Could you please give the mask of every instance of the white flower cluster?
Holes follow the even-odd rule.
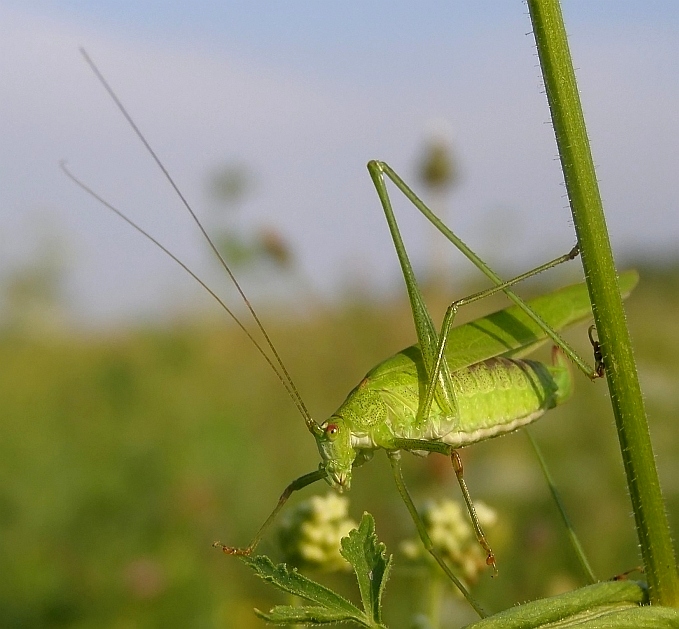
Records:
[[[428,503],[420,513],[434,547],[443,555],[445,560],[460,572],[467,584],[477,582],[479,573],[486,568],[486,555],[478,542],[465,510],[458,502],[448,499]],[[400,545],[401,552],[409,559],[415,561],[431,559],[418,538],[405,540]],[[484,529],[491,528],[497,521],[497,513],[483,502],[476,502],[475,507],[479,521]]]
[[[314,496],[306,500],[287,512],[279,527],[279,543],[286,562],[300,568],[328,571],[348,570],[352,566],[339,554],[341,538],[347,536],[350,531],[358,526],[348,515],[348,498],[340,496],[333,491],[324,496]]]

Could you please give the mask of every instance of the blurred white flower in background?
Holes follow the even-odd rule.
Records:
[[[281,521],[278,534],[280,547],[284,557],[284,561],[296,567],[330,572],[351,569],[350,565],[340,554],[340,540],[359,525],[348,516],[349,499],[331,492],[324,496],[314,496],[289,510]]]
[[[478,580],[480,572],[487,568],[485,551],[479,545],[465,509],[458,502],[448,499],[433,501],[424,506],[420,513],[435,549],[439,551],[455,571],[456,568],[467,585],[471,585]],[[433,560],[419,538],[403,540],[400,545],[401,552],[411,561],[427,561],[433,564]],[[485,530],[491,529],[497,522],[497,514],[491,507],[480,501],[474,504],[479,521]]]

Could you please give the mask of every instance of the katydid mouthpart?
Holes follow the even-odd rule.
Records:
[[[487,554],[487,563],[495,568],[495,558],[477,518],[456,449],[522,428],[569,398],[573,387],[567,356],[592,380],[602,374],[599,362],[592,370],[559,335],[557,331],[591,317],[591,308],[585,284],[569,286],[525,303],[510,288],[524,279],[578,256],[577,246],[563,256],[505,282],[444,225],[385,162],[372,161],[367,165],[386,217],[405,281],[419,342],[385,360],[370,371],[329,419],[319,425],[311,416],[262,323],[231,270],[173,180],[128,113],[84,49],[83,56],[177,194],[235,286],[264,340],[260,343],[227,305],[192,271],[168,249],[76,177],[62,164],[63,171],[80,187],[146,237],[188,272],[221,306],[249,338],[281,382],[316,440],[321,459],[319,468],[292,481],[248,547],[238,548],[215,542],[226,554],[250,555],[291,494],[321,479],[340,492],[349,490],[353,469],[369,461],[378,449],[387,451],[397,488],[428,551],[481,615],[483,611],[433,546],[402,478],[399,453],[406,451],[424,455],[434,452],[449,455],[478,539]],[[425,304],[400,235],[387,190],[385,177],[391,181],[435,227],[477,266],[495,285],[491,288],[451,303],[446,313],[441,330],[437,331]],[[461,326],[451,327],[458,309],[502,290],[515,305]],[[523,358],[550,338],[555,344],[551,365]],[[620,276],[621,290],[627,294],[637,281],[636,273],[630,272]]]

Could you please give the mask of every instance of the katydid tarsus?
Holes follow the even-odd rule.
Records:
[[[463,477],[461,461],[455,449],[521,428],[568,398],[572,387],[567,355],[590,379],[602,375],[599,363],[593,370],[559,337],[557,330],[591,317],[590,304],[584,284],[567,287],[525,303],[510,288],[522,280],[578,256],[577,249],[510,280],[504,282],[449,229],[429,209],[387,164],[373,160],[367,165],[386,217],[406,284],[419,344],[401,351],[372,369],[328,420],[319,424],[312,418],[282,360],[239,283],[175,183],[101,73],[83,50],[86,60],[176,192],[237,289],[263,339],[260,343],[249,329],[201,279],[163,245],[62,166],[72,180],[159,247],[206,289],[245,333],[282,383],[315,439],[322,460],[317,469],[289,483],[276,506],[247,548],[237,548],[214,543],[228,554],[251,554],[289,497],[294,492],[323,479],[339,492],[350,489],[352,469],[370,460],[377,449],[386,450],[397,486],[427,550],[481,615],[483,611],[434,548],[403,480],[399,461],[402,450],[424,454],[436,452],[450,457],[478,539],[487,554],[487,564],[495,566],[495,558],[479,523]],[[426,307],[402,241],[386,187],[386,176],[436,228],[479,268],[495,284],[492,288],[453,302],[445,314],[441,330],[437,331]],[[502,290],[516,305],[453,329],[454,316],[460,307]],[[549,338],[556,344],[550,365],[522,358]],[[629,291],[637,279],[632,273],[621,276],[621,290]]]

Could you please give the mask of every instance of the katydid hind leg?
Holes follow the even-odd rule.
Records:
[[[441,408],[447,410],[452,416],[456,411],[457,405],[453,388],[451,375],[443,355],[437,357],[437,349],[439,345],[438,335],[421,293],[406,250],[400,232],[386,187],[380,162],[372,161],[367,166],[374,184],[384,212],[401,267],[408,294],[419,344],[428,381],[432,379],[434,372],[437,385],[433,390],[433,394],[436,398]],[[426,420],[426,415],[421,405],[418,415],[420,420]]]
[[[588,329],[588,337],[591,345],[592,345],[595,362],[595,366],[594,369],[598,377],[603,377],[605,374],[605,366],[601,344],[597,338],[593,338],[596,331],[596,325],[591,325]]]
[[[531,445],[539,464],[568,536],[572,549],[580,564],[583,575],[590,585],[598,581],[593,571],[589,561],[585,553],[584,548],[568,515],[565,504],[550,472],[540,447],[531,430],[527,426],[525,433]]]
[[[382,179],[386,175],[403,194],[436,228],[484,274],[517,305],[538,325],[553,342],[561,347],[566,354],[587,377],[594,379],[598,377],[596,369],[591,367],[570,345],[519,297],[509,287],[516,282],[573,259],[579,255],[579,249],[577,245],[566,254],[521,275],[515,280],[505,282],[449,228],[438,218],[390,166],[383,162],[372,162],[368,165],[371,172],[379,172]]]
[[[515,277],[496,286],[473,294],[453,302],[448,307],[445,313],[439,336],[433,369],[429,376],[429,381],[421,412],[423,418],[428,416],[433,400],[435,385],[438,380],[440,370],[443,363],[450,333],[454,319],[460,307],[470,304],[502,291],[536,273],[552,267],[556,261],[564,261],[577,255],[577,246],[567,254],[528,272]],[[601,365],[601,375],[603,366],[599,344],[592,339],[590,327],[590,339],[595,351],[595,357],[597,361],[595,369],[599,375],[599,365]]]
[[[421,406],[420,412],[422,417],[428,417],[434,397],[440,372],[445,363],[445,352],[448,340],[449,333],[455,316],[457,312],[457,303],[452,303],[447,310],[443,322],[437,345],[435,360],[432,371],[429,375],[429,379],[424,400]]]

